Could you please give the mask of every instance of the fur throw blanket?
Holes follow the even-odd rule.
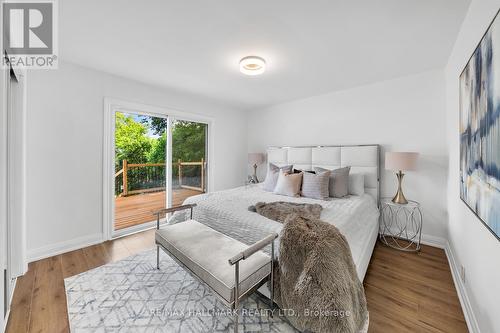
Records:
[[[315,219],[319,219],[322,210],[322,206],[318,204],[304,204],[287,202],[283,202],[273,202],[269,203],[259,202],[254,205],[256,206],[251,206],[247,209],[250,211],[256,212],[261,215],[277,222],[284,223],[286,218],[292,214],[296,214],[302,216]]]
[[[293,213],[286,216],[280,238],[279,261],[275,276],[275,300],[281,309],[288,309],[294,311],[285,311],[286,316],[294,326],[301,331],[314,332],[356,333],[367,329],[368,319],[368,313],[363,286],[358,277],[349,246],[345,238],[335,226],[310,216]],[[283,203],[277,203],[274,208],[279,210]],[[283,218],[282,214],[275,214],[274,217]],[[266,212],[274,210],[267,207]]]

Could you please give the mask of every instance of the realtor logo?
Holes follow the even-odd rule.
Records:
[[[4,66],[7,59],[12,66],[30,68],[57,68],[57,62],[56,47],[55,2],[50,0],[42,1],[33,0],[29,2],[19,1],[7,1],[2,4],[3,32],[2,41],[3,47],[7,53],[7,58],[3,62]]]

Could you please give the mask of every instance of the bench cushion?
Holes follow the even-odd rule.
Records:
[[[156,243],[160,244],[203,281],[229,303],[234,302],[234,288],[235,284],[234,267],[227,263],[229,259],[249,246],[214,230],[205,225],[193,220],[183,222],[167,226],[157,231],[155,235]],[[270,274],[270,256],[259,250],[247,259],[240,261],[239,278],[240,295],[247,291]]]

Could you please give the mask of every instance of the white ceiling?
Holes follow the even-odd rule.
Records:
[[[61,59],[151,84],[204,96],[245,109],[261,107],[406,75],[444,66],[450,53],[470,0],[385,0],[345,1],[255,0],[250,1],[220,0],[133,1],[123,0],[59,0],[60,46]],[[265,74],[255,77],[246,76],[238,72],[239,59],[248,55],[257,55],[266,58],[268,68]]]

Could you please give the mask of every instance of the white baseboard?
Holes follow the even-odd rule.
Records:
[[[436,236],[425,234],[421,234],[421,244],[427,245],[443,249],[445,249],[447,242],[448,241],[444,238]],[[397,234],[397,230],[393,230],[391,228],[391,231],[393,231],[393,234]]]
[[[31,262],[74,250],[93,245],[103,242],[103,236],[100,232],[99,234],[94,234],[77,238],[33,249],[29,249],[27,252],[28,262]]]
[[[458,295],[467,325],[470,332],[475,333],[480,333],[480,331],[478,323],[472,307],[464,284],[460,276],[460,271],[456,261],[454,253],[448,241],[446,241],[445,252],[447,256],[456,290]]]
[[[444,249],[446,248],[447,240],[444,238],[430,235],[426,234],[422,234],[421,237],[421,244],[427,245],[439,248]]]

